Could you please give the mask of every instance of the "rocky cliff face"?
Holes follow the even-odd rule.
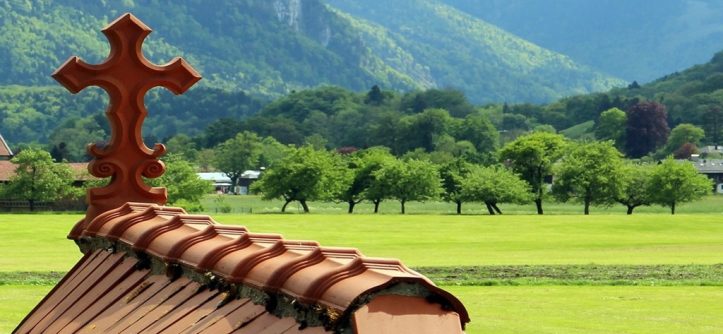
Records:
[[[302,13],[302,5],[301,0],[276,0],[273,4],[274,9],[277,17],[279,21],[286,24],[294,30],[294,31],[299,32],[300,24],[300,20]]]

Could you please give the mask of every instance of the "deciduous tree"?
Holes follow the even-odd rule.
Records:
[[[363,195],[364,199],[371,201],[374,205],[374,213],[378,213],[380,203],[385,199],[390,197],[391,184],[392,180],[388,178],[380,178],[379,171],[389,165],[397,162],[395,157],[385,147],[375,147],[367,150],[364,154],[364,166],[360,173],[360,177],[366,178],[369,184],[364,191]]]
[[[625,147],[624,143],[626,123],[627,123],[627,116],[625,112],[617,108],[611,108],[601,113],[595,127],[595,137],[599,140],[611,140],[615,142],[615,146],[619,149]]]
[[[308,201],[319,200],[332,200],[335,194],[339,193],[342,186],[341,180],[343,176],[338,168],[340,157],[336,154],[321,150],[315,150],[311,147],[305,146],[300,148],[289,148],[285,157],[278,163],[269,168],[258,181],[253,184],[253,189],[261,191],[263,199],[268,200],[278,198],[283,198],[285,202],[281,210],[284,213],[288,204],[293,201],[299,201],[305,213],[309,213]]]
[[[468,176],[473,165],[461,159],[455,159],[440,166],[440,175],[442,182],[442,199],[447,202],[451,202],[456,204],[456,210],[457,214],[461,214],[462,210],[462,204],[464,200],[462,192],[462,185],[464,181]]]
[[[500,152],[500,158],[503,163],[510,166],[515,173],[530,184],[538,214],[543,214],[542,202],[545,191],[544,178],[552,174],[552,166],[562,155],[567,144],[565,138],[561,135],[543,132],[533,132],[533,133],[521,136],[515,140],[505,145]]]
[[[242,174],[247,170],[259,168],[259,159],[263,149],[262,140],[259,136],[251,132],[245,131],[237,134],[234,138],[228,140],[217,146],[214,150],[214,166],[227,175],[231,180],[233,189],[238,185],[238,181]]]
[[[681,148],[684,144],[688,143],[697,146],[699,145],[701,140],[705,137],[705,133],[703,129],[692,124],[688,123],[682,123],[672,129],[666,145],[664,151],[666,155],[670,154]]]
[[[8,184],[4,190],[6,198],[27,200],[30,206],[30,210],[34,212],[36,202],[41,201],[52,201],[77,195],[77,191],[72,187],[73,177],[72,170],[65,164],[58,164],[54,163],[49,153],[42,150],[29,148],[21,151],[10,161],[16,165],[15,174],[10,179]]]
[[[578,200],[584,204],[584,214],[588,216],[590,205],[610,205],[620,198],[623,190],[623,164],[622,155],[613,145],[612,140],[603,142],[592,142],[573,145],[561,161],[556,171],[552,189],[553,193],[558,199],[565,201],[572,199]]]
[[[628,119],[626,129],[626,153],[633,158],[638,158],[658,148],[666,143],[670,131],[667,121],[667,115],[665,106],[657,102],[638,102],[630,107],[627,113]]]
[[[700,198],[712,191],[712,181],[704,175],[700,174],[692,164],[686,161],[677,161],[669,157],[664,160],[654,168],[651,174],[650,181],[651,196],[652,202],[671,208],[671,214],[675,214],[676,205],[680,203],[689,202]]]
[[[529,202],[531,196],[529,184],[520,178],[511,171],[501,166],[490,166],[484,167],[475,165],[471,169],[468,174],[461,182],[461,198],[466,201],[473,202],[483,202],[487,208],[490,215],[503,214],[497,205],[499,203],[517,203],[521,204]]]
[[[212,182],[200,179],[196,173],[192,164],[180,155],[170,154],[163,159],[166,166],[166,171],[160,178],[152,179],[146,181],[149,185],[165,187],[168,193],[168,203],[182,206],[192,211],[197,211],[202,209],[200,202],[203,196],[211,192],[213,188]]]
[[[622,176],[623,174],[623,187],[619,197],[617,198],[617,202],[626,206],[628,215],[632,214],[634,209],[639,206],[648,205],[652,203],[651,197],[650,180],[653,167],[649,165],[627,164],[623,166]]]
[[[435,165],[429,162],[413,159],[408,161],[396,160],[392,163],[386,164],[380,169],[375,172],[375,177],[389,186],[388,193],[388,197],[398,200],[401,205],[401,213],[405,214],[405,204],[409,201],[422,201],[437,198],[442,191],[440,183],[439,173]]]

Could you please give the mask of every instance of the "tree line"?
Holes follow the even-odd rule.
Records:
[[[455,204],[457,213],[461,213],[463,203],[483,203],[491,215],[502,213],[499,203],[536,203],[537,214],[543,214],[543,200],[551,196],[562,202],[570,201],[582,203],[584,214],[589,214],[591,206],[608,206],[618,203],[626,206],[628,215],[638,206],[658,204],[669,207],[673,215],[678,204],[698,199],[711,192],[712,183],[706,176],[699,174],[692,164],[674,160],[671,156],[654,165],[625,160],[612,141],[573,142],[560,135],[547,132],[534,132],[523,135],[508,143],[495,153],[497,160],[492,163],[479,163],[456,156],[442,163],[435,163],[430,155],[411,154],[395,157],[387,147],[375,147],[359,150],[335,150],[317,149],[310,145],[298,146],[284,146],[250,132],[243,132],[220,145],[216,158],[216,167],[227,173],[235,184],[240,172],[265,164],[265,171],[260,179],[252,185],[252,191],[259,192],[265,200],[283,199],[282,213],[290,202],[298,201],[305,212],[309,212],[308,201],[333,201],[347,204],[349,214],[362,201],[373,203],[375,214],[384,200],[399,201],[401,213],[405,213],[405,204],[410,201],[442,200]]]

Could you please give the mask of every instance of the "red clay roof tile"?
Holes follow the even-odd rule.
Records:
[[[462,322],[468,320],[464,307],[456,298],[436,287],[425,277],[411,270],[397,260],[368,258],[362,256],[356,249],[323,248],[315,241],[299,241],[285,240],[277,235],[250,233],[245,228],[220,225],[207,216],[188,215],[181,209],[141,203],[129,203],[119,208],[101,214],[84,228],[77,225],[69,237],[78,240],[100,237],[113,241],[120,241],[134,251],[150,254],[167,263],[178,263],[201,273],[210,273],[221,278],[225,283],[243,284],[272,293],[281,292],[300,302],[311,305],[320,304],[345,312],[360,296],[381,290],[390,285],[403,282],[418,284],[443,297],[460,315]]]
[[[463,305],[453,296],[437,287],[425,277],[406,267],[397,260],[368,258],[355,249],[321,247],[317,242],[285,240],[280,235],[251,233],[245,227],[220,225],[207,216],[188,215],[182,209],[141,203],[129,203],[102,214],[86,225],[83,220],[75,226],[69,237],[76,240],[86,255],[81,262],[19,327],[18,334],[47,331],[93,333],[140,332],[169,333],[319,333],[353,327],[377,328],[359,321],[377,321],[386,317],[363,308],[370,300],[391,300],[404,305],[410,290],[415,299],[412,309],[437,310],[418,315],[420,324],[439,318],[448,326],[450,319],[455,319],[456,330],[444,331],[457,334],[469,319]],[[414,323],[413,317],[407,313],[405,317],[392,317],[404,326]],[[418,327],[414,332],[433,332]]]

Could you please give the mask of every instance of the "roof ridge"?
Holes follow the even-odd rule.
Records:
[[[5,155],[3,151],[7,151],[7,156],[12,156],[14,155],[12,151],[6,141],[2,135],[1,133],[0,135],[0,156]]]
[[[209,216],[187,214],[183,209],[148,203],[127,203],[120,207],[103,213],[82,228],[84,221],[79,222],[68,237],[79,244],[84,253],[100,249],[121,249],[139,258],[154,257],[167,271],[180,266],[180,273],[203,280],[210,277],[219,285],[239,285],[257,289],[266,294],[282,294],[290,304],[303,303],[316,310],[332,308],[334,314],[349,314],[366,303],[370,296],[404,283],[417,286],[416,291],[426,291],[424,297],[458,313],[463,324],[470,320],[465,308],[457,298],[438,287],[426,277],[407,267],[397,259],[365,257],[359,250],[352,248],[322,247],[317,241],[288,240],[277,234],[254,233],[242,226],[230,226],[219,224]]]

